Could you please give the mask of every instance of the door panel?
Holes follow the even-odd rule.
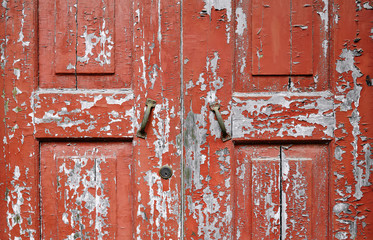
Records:
[[[326,144],[301,144],[297,145],[285,145],[281,147],[282,174],[283,204],[283,214],[284,218],[282,235],[288,238],[300,236],[312,239],[326,239],[328,236],[328,201],[329,197],[328,188],[329,169],[328,165],[330,160],[329,146]]]
[[[113,138],[131,138],[134,133],[133,113],[134,111],[134,95],[132,89],[118,90],[72,90],[40,89],[34,93],[33,99],[35,104],[34,125],[36,131],[35,135],[39,138],[102,138],[106,137]]]
[[[38,88],[33,94],[34,113],[33,120],[36,137],[42,142],[40,146],[41,177],[42,239],[84,238],[105,239],[128,239],[134,236],[134,193],[137,188],[134,183],[133,150],[132,140],[135,131],[134,110],[134,93],[132,79],[132,10],[130,1],[121,2],[113,1],[40,1],[39,35],[40,77]],[[95,139],[94,142],[78,141],[86,138]],[[118,141],[110,143],[115,137]]]
[[[312,74],[313,68],[313,46],[312,42],[313,18],[313,0],[294,1],[290,0],[284,1],[256,0],[252,2],[252,40],[253,44],[252,49],[252,75],[308,75]]]
[[[132,214],[133,204],[133,180],[131,174],[133,163],[131,142],[46,142],[41,144],[41,179],[42,219],[42,227],[43,239],[130,239],[132,235],[133,218]]]
[[[78,88],[89,89],[112,88],[126,88],[131,87],[132,67],[132,61],[131,57],[132,51],[132,1],[99,0],[89,1],[78,1],[74,0],[64,1],[58,0],[54,1],[40,1],[39,22],[40,75],[39,86],[43,88]]]
[[[290,239],[294,238],[321,239],[327,239],[328,233],[327,225],[328,221],[328,182],[327,178],[329,154],[327,144],[275,145],[239,145],[235,148],[236,154],[235,197],[235,239]]]
[[[232,134],[236,140],[254,140],[258,139],[277,140],[290,140],[294,139],[313,140],[328,140],[332,139],[335,122],[334,115],[334,104],[333,95],[329,92],[316,92],[312,93],[308,92],[303,93],[283,92],[277,93],[234,93],[232,101]]]
[[[237,146],[235,150],[235,171],[234,175],[235,189],[235,197],[234,201],[235,205],[234,219],[235,229],[235,239],[261,239],[266,238],[273,239],[277,239],[281,232],[280,213],[281,202],[280,201],[281,192],[280,183],[280,147],[273,145],[257,145],[249,146]]]
[[[298,1],[289,0],[285,1],[257,0],[253,1],[231,1],[236,4],[235,25],[235,36],[236,40],[234,53],[236,64],[234,68],[235,74],[233,92],[277,92],[281,91],[304,92],[324,91],[329,90],[329,81],[327,65],[329,60],[328,55],[328,19],[327,12],[329,7],[322,2],[306,0]]]

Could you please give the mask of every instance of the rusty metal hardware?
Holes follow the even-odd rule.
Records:
[[[220,104],[218,103],[212,103],[211,105],[210,103],[210,108],[215,114],[218,122],[221,129],[222,135],[222,140],[223,142],[227,141],[231,139],[231,137],[227,132],[225,127],[224,122],[221,115],[219,111],[220,107]]]
[[[146,102],[146,104],[147,108],[146,108],[144,116],[142,121],[141,124],[140,128],[137,132],[136,136],[145,139],[146,137],[146,135],[145,128],[149,119],[150,113],[152,108],[154,108],[156,104],[156,101],[151,99],[147,99]]]
[[[172,176],[173,172],[171,168],[168,166],[164,166],[160,169],[159,173],[160,177],[164,179],[168,179]]]

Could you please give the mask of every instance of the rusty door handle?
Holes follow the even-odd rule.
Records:
[[[222,135],[222,140],[223,142],[227,141],[231,139],[231,137],[227,132],[225,127],[224,122],[221,115],[219,111],[220,107],[220,104],[218,103],[212,103],[211,105],[210,103],[210,108],[215,114],[218,122],[221,129]]]
[[[151,99],[147,99],[146,102],[146,107],[147,105],[143,119],[141,123],[140,129],[137,132],[136,136],[141,138],[145,139],[147,134],[146,135],[145,128],[149,119],[150,113],[153,107],[154,108],[156,104],[156,101]]]

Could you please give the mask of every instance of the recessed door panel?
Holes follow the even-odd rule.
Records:
[[[132,49],[132,27],[131,18],[132,14],[131,1],[100,0],[86,1],[78,1],[74,0],[58,1],[40,1],[39,31],[40,35],[39,45],[40,63],[40,76],[39,87],[44,88],[86,88],[90,89],[113,88],[126,88],[131,87],[132,61],[131,57]]]
[[[237,228],[235,232],[237,239],[273,239],[301,238],[310,239],[327,239],[328,213],[327,209],[328,197],[328,180],[327,176],[328,148],[326,144],[263,145],[237,145],[236,150],[236,184],[235,202],[237,206],[235,214],[235,221]]]
[[[132,165],[132,143],[116,142],[43,142],[40,149],[41,171],[42,225],[43,239],[128,239],[132,238],[133,215],[132,198],[133,194],[131,169]]]
[[[325,13],[328,8],[317,2],[308,0],[295,1],[291,0],[282,1],[264,0],[256,0],[252,1],[236,1],[236,19],[237,25],[235,31],[236,35],[235,54],[236,58],[234,86],[234,92],[257,92],[292,91],[296,92],[309,91],[323,91],[329,89],[328,70],[325,66],[328,62],[328,26]]]
[[[252,4],[252,37],[253,45],[252,49],[253,63],[252,70],[254,75],[310,75],[313,71],[313,40],[312,36],[313,26],[313,2],[309,0],[295,1],[289,0],[285,1],[255,0]]]

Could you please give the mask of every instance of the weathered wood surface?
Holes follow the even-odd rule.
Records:
[[[370,239],[373,234],[372,125],[372,67],[372,1],[288,0],[284,1],[264,0],[245,1],[221,0],[141,0],[65,1],[3,0],[0,7],[0,72],[2,79],[0,112],[1,122],[0,191],[0,235],[0,239],[34,239],[88,237],[95,239],[262,239]],[[153,110],[146,128],[147,139],[135,137],[143,116],[147,97],[156,100],[157,104]],[[219,123],[208,105],[219,101],[223,121],[233,140],[222,142]],[[158,172],[163,165],[171,165],[174,175],[169,181],[161,179]]]
[[[180,3],[176,0],[162,0],[152,1],[135,0],[132,5],[133,17],[133,82],[135,97],[135,117],[138,124],[140,124],[145,110],[145,103],[147,98],[154,99],[157,103],[153,111],[146,129],[147,139],[135,138],[133,142],[134,146],[135,175],[134,212],[135,239],[179,239],[181,232],[181,199],[182,191],[181,182],[182,170],[180,162],[182,153],[181,132],[181,116],[180,64],[180,47],[181,43],[180,32]],[[174,176],[167,180],[160,179],[159,169],[165,165],[172,167]]]
[[[220,110],[227,129],[230,133],[230,104],[232,88],[233,70],[234,24],[231,1],[204,1],[194,0],[192,1],[183,1],[183,34],[183,77],[184,141],[184,180],[185,194],[183,198],[185,209],[183,216],[185,220],[184,235],[186,239],[230,239],[233,233],[232,221],[233,217],[233,183],[232,172],[233,146],[232,141],[222,142],[220,129],[214,113],[210,109],[210,103],[219,102],[221,106]]]
[[[334,141],[331,145],[333,158],[330,171],[331,177],[331,186],[330,190],[331,198],[331,212],[332,236],[336,239],[370,239],[373,234],[373,216],[372,212],[373,204],[373,184],[372,175],[373,167],[372,144],[373,110],[372,71],[373,67],[372,62],[373,47],[372,40],[372,16],[373,5],[371,1],[348,2],[340,0],[333,2],[332,19],[330,19],[332,34],[332,58],[330,66],[331,70],[332,88],[335,95],[335,109],[336,125]]]
[[[122,1],[104,0],[78,1],[74,0],[62,1],[40,1],[38,14],[39,28],[39,88],[79,88],[83,89],[128,88],[132,86],[132,34],[133,30],[132,21],[132,1],[126,0]]]
[[[1,103],[0,108],[1,128],[0,185],[0,229],[0,239],[38,239],[40,234],[39,209],[39,189],[38,144],[34,137],[34,128],[32,124],[33,108],[31,98],[33,91],[37,85],[38,64],[37,49],[37,26],[36,1],[23,0],[25,1],[2,1],[0,8],[0,47]]]
[[[43,233],[42,238],[47,239],[132,239],[133,187],[131,171],[133,165],[132,154],[132,144],[128,142],[112,142],[100,143],[92,142],[86,143],[66,142],[52,143],[41,143],[40,156],[41,177],[40,181],[42,205],[41,212],[43,217],[41,225]]]
[[[34,110],[33,122],[35,129],[35,136],[38,138],[57,138],[61,139],[68,138],[101,138],[105,137],[114,138],[132,138],[134,131],[134,95],[132,90],[84,90],[80,91],[76,90],[39,90],[34,92],[33,98]]]
[[[235,239],[328,239],[328,170],[329,152],[326,144],[308,144],[274,145],[260,144],[262,145],[239,145],[236,149],[236,157],[235,166],[236,170],[235,193]]]

